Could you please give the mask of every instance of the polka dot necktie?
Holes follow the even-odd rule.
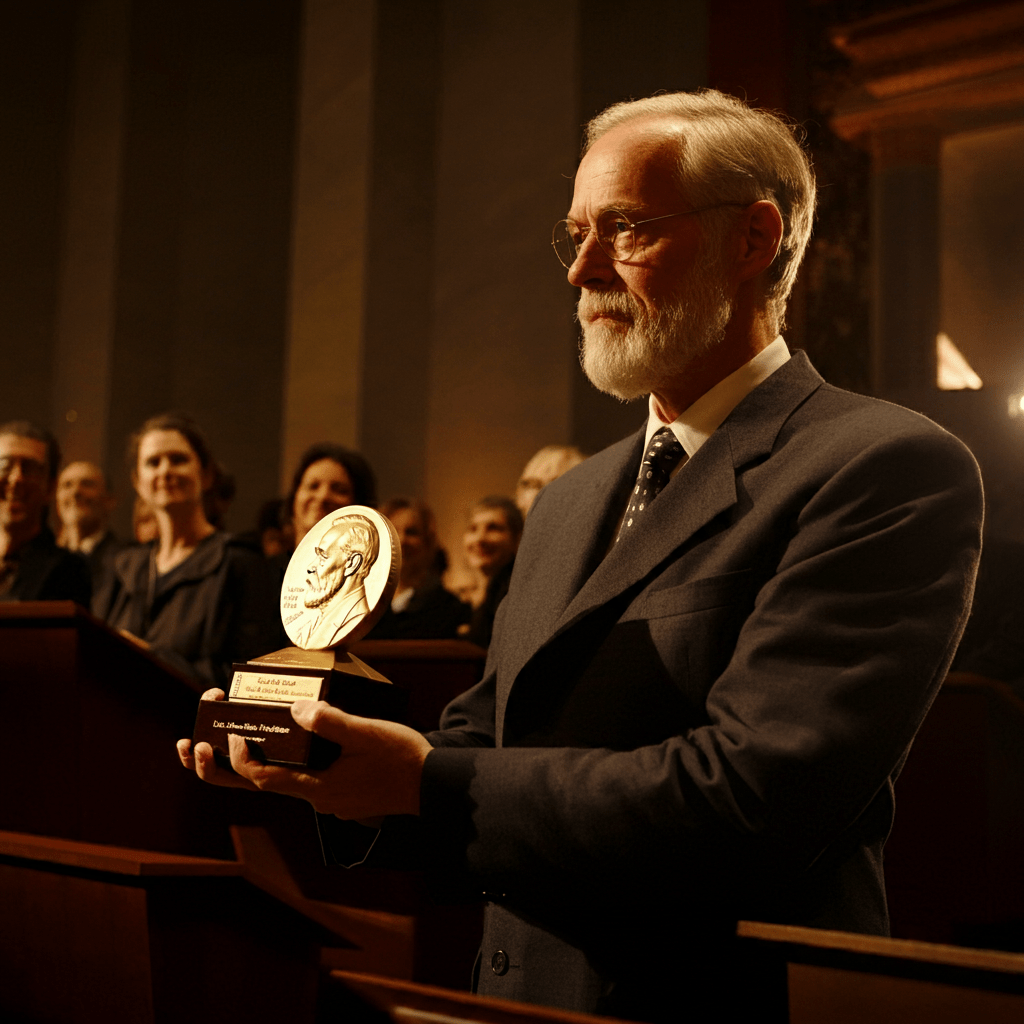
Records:
[[[648,444],[640,471],[618,534],[617,541],[643,519],[646,509],[667,483],[673,469],[685,459],[685,451],[670,428],[664,427],[657,431]]]

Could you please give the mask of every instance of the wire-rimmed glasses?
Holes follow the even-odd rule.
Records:
[[[726,206],[744,206],[749,204],[734,202],[725,202],[693,210],[681,211],[631,222],[626,215],[616,210],[608,210],[598,216],[596,227],[597,240],[603,251],[611,260],[621,262],[627,260],[634,254],[636,247],[636,228],[644,224],[685,215],[697,214]],[[555,224],[552,234],[552,246],[559,260],[566,269],[570,269],[575,261],[591,230],[590,225],[581,225],[571,219],[564,219]]]

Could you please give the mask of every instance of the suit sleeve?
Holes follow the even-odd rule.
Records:
[[[707,693],[707,723],[654,745],[629,750],[441,745],[426,758],[421,811],[436,871],[463,878],[468,888],[506,893],[509,905],[542,918],[579,922],[599,891],[606,909],[689,903],[728,880],[779,878],[806,870],[852,826],[895,774],[951,660],[969,607],[980,542],[981,500],[977,468],[968,452],[949,435],[933,431],[925,436],[879,440],[800,495],[776,569],[760,589],[728,664]],[[469,701],[456,727],[477,736],[472,708],[479,695]]]

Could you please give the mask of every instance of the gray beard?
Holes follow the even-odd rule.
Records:
[[[304,600],[305,607],[309,609],[319,609],[329,602],[338,594],[344,583],[345,578],[343,574],[339,574],[336,583],[332,581],[325,590],[315,592]]]
[[[734,310],[721,285],[721,276],[708,266],[696,272],[684,292],[655,310],[645,309],[626,292],[583,292],[577,306],[577,317],[582,326],[581,363],[589,380],[600,390],[626,401],[648,394],[684,374],[693,361],[721,341]],[[625,316],[627,323],[588,322],[589,316],[598,311],[607,311]]]

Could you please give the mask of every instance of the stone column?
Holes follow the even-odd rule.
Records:
[[[352,446],[358,445],[367,235],[367,196],[370,165],[372,54],[375,12],[374,0],[306,0],[302,35],[299,119],[297,132],[289,314],[285,368],[281,483],[286,488],[301,451],[314,441],[331,440]]]
[[[59,281],[55,362],[52,383],[53,418],[66,461],[83,459],[102,464],[106,450],[117,267],[117,244],[120,208],[123,119],[128,46],[130,0],[94,0],[81,4],[73,81],[73,99],[61,267]]]

